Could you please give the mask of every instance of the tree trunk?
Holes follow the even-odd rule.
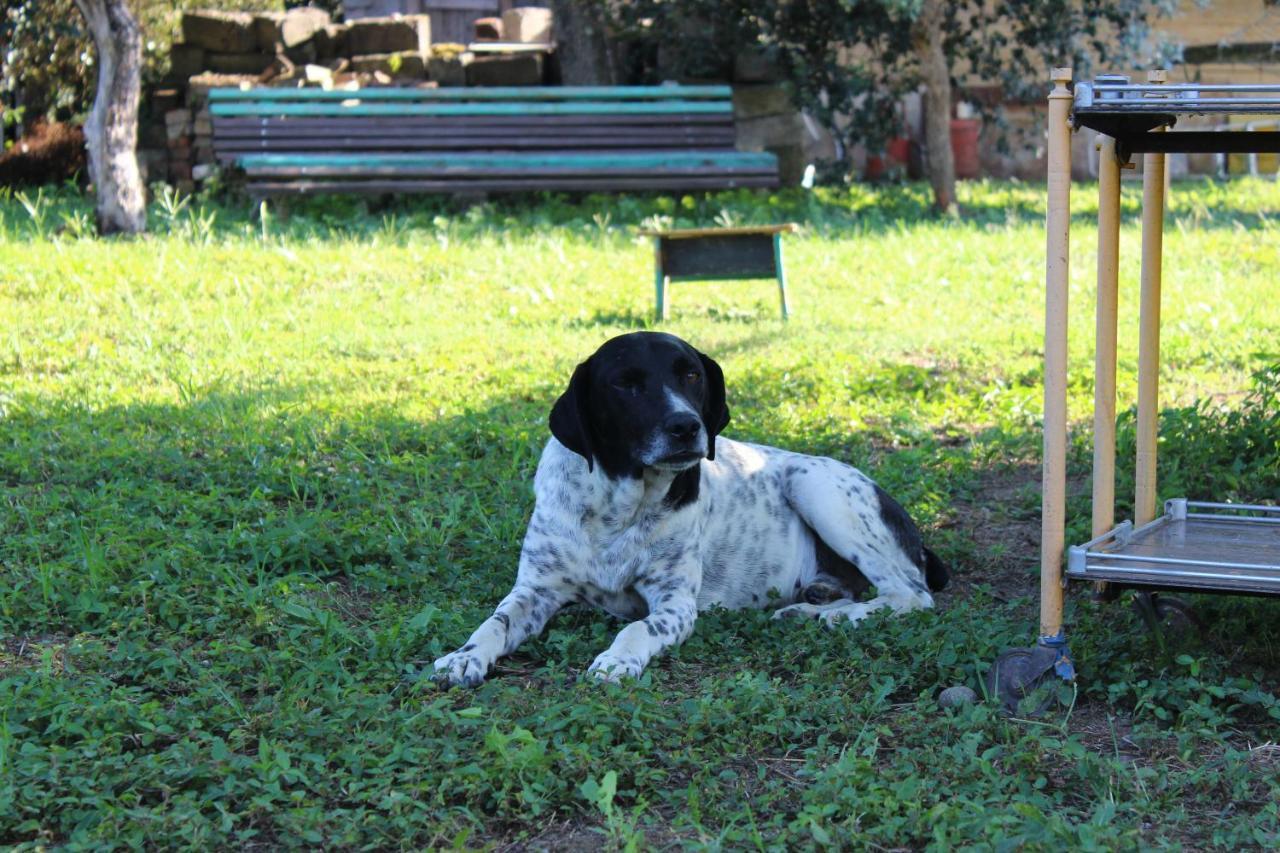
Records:
[[[950,131],[951,101],[952,96],[949,64],[944,50],[945,28],[945,5],[939,0],[924,0],[920,14],[913,28],[913,45],[919,62],[926,91],[924,96],[925,168],[933,190],[935,208],[941,212],[951,212],[955,205],[956,185],[955,170]]]
[[[97,88],[94,105],[84,126],[90,177],[95,189],[98,234],[137,233],[145,230],[146,221],[145,198],[136,153],[142,58],[141,31],[125,0],[74,0],[93,35],[98,66]]]
[[[603,9],[598,3],[581,0],[553,0],[550,4],[553,10],[557,58],[560,64],[562,83],[566,85],[614,85],[618,82],[613,47],[608,35]]]

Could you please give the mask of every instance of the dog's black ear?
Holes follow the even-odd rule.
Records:
[[[702,417],[708,436],[707,460],[715,460],[715,438],[730,421],[730,415],[726,400],[726,389],[723,371],[716,361],[698,351],[706,378],[706,396],[703,406]]]
[[[590,395],[590,358],[577,366],[566,390],[556,401],[550,413],[549,424],[553,436],[568,449],[584,457],[587,461],[589,471],[593,471],[594,459],[590,433],[589,413]]]

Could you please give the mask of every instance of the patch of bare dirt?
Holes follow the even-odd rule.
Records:
[[[973,557],[967,561],[963,571],[956,574],[948,591],[955,599],[966,597],[978,586],[986,586],[998,600],[1007,602],[1022,598],[1038,599],[1041,534],[1040,496],[1042,471],[1038,465],[1023,464],[989,471],[983,474],[972,496],[957,500],[953,516],[947,527],[958,531],[972,543]],[[1089,486],[1086,478],[1076,477],[1067,482],[1068,495],[1079,494]]]
[[[71,637],[61,634],[14,637],[0,639],[0,674],[8,673],[40,665],[48,658],[54,671],[61,672],[67,668],[67,650]]]

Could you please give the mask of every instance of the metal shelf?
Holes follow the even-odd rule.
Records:
[[[1258,595],[1280,595],[1280,507],[1199,502],[1177,499],[1166,502],[1166,515],[1136,529],[1129,521],[1084,545],[1069,547],[1066,578],[1080,581],[1104,581],[1124,586],[1242,593]]]
[[[1075,85],[1073,97],[1073,111],[1078,114],[1102,114],[1121,115],[1138,113],[1195,114],[1280,113],[1280,84],[1130,84],[1126,76],[1099,76],[1093,83],[1080,82]]]
[[[1072,100],[1072,122],[1075,127],[1087,127],[1117,140],[1117,156],[1124,162],[1137,153],[1255,153],[1280,152],[1280,134],[1234,130],[1186,131],[1163,133],[1153,131],[1174,126],[1181,115],[1280,115],[1280,84],[1133,84],[1123,75],[1102,75],[1090,83],[1081,81],[1075,85]]]

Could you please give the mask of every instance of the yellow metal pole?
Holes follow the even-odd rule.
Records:
[[[1114,525],[1115,479],[1117,334],[1120,203],[1120,165],[1116,156],[1116,144],[1113,138],[1100,135],[1098,177],[1099,195],[1095,373],[1092,535],[1096,537],[1109,531]]]
[[[1065,537],[1065,511],[1067,416],[1066,412],[1070,199],[1071,162],[1069,112],[1073,97],[1069,88],[1072,77],[1071,68],[1055,68],[1052,72],[1053,88],[1049,96],[1047,140],[1047,183],[1048,187],[1044,388],[1044,451],[1042,497],[1041,590],[1041,637],[1058,637],[1062,628],[1063,592],[1061,577]]]
[[[1162,236],[1165,194],[1165,155],[1161,153],[1144,154],[1144,178],[1139,340],[1138,391],[1136,437],[1137,448],[1136,463],[1135,525],[1145,524],[1156,517],[1156,478],[1158,423],[1158,395],[1162,254]],[[1159,84],[1166,82],[1166,74],[1163,70],[1148,73],[1148,83]]]

